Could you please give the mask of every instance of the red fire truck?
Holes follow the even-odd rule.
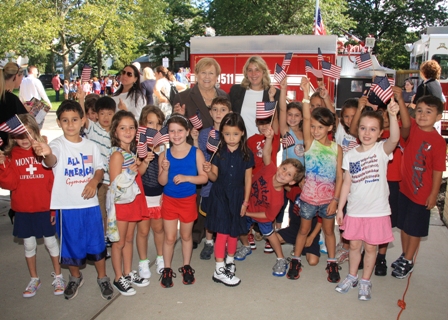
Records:
[[[364,89],[369,88],[373,75],[387,75],[394,78],[395,70],[386,69],[379,65],[376,59],[372,57],[373,67],[360,71],[355,62],[355,56],[360,54],[359,50],[352,50],[350,55],[335,35],[322,36],[308,35],[263,35],[261,36],[228,36],[206,37],[194,37],[190,39],[190,52],[191,70],[193,70],[197,62],[204,57],[214,57],[222,68],[219,83],[220,88],[228,93],[232,84],[240,84],[243,78],[243,67],[249,57],[259,55],[265,60],[271,73],[271,80],[273,84],[277,84],[273,78],[273,71],[277,62],[280,66],[286,53],[292,52],[293,56],[288,71],[288,98],[292,100],[301,101],[304,95],[300,89],[301,76],[306,76],[305,69],[305,60],[309,60],[318,69],[317,56],[319,47],[322,52],[324,60],[342,66],[341,79],[336,82],[327,77],[323,79],[324,83],[330,94],[334,99],[338,109],[347,98],[361,97]],[[308,74],[314,89],[318,87],[317,80],[313,75]],[[194,73],[191,75],[191,84],[195,83]],[[341,54],[338,57],[338,50]]]

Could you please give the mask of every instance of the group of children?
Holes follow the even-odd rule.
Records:
[[[97,280],[103,299],[112,299],[114,286],[122,295],[135,295],[134,286],[147,286],[151,275],[147,253],[149,230],[153,230],[157,253],[156,266],[163,288],[172,287],[175,274],[171,268],[178,227],[182,244],[183,264],[179,269],[184,285],[195,283],[195,271],[191,266],[193,224],[198,215],[197,186],[202,186],[199,211],[206,216],[207,235],[204,258],[209,259],[213,249],[216,261],[212,279],[227,286],[237,286],[242,282],[236,275],[235,260],[244,260],[252,252],[249,234],[254,222],[277,257],[272,274],[298,280],[302,267],[301,256],[305,255],[310,265],[317,265],[319,258],[317,236],[322,228],[328,250],[327,280],[337,284],[336,291],[345,293],[359,284],[359,300],[371,299],[371,275],[375,269],[386,267],[384,248],[393,240],[392,226],[400,227],[403,253],[392,265],[394,278],[405,278],[413,269],[413,260],[421,237],[428,235],[429,211],[434,205],[445,166],[445,141],[432,127],[441,117],[443,105],[436,97],[424,96],[417,103],[415,121],[410,119],[400,94],[394,89],[397,103],[392,100],[385,111],[364,111],[368,101],[364,96],[354,105],[347,102],[337,123],[334,110],[325,89],[310,97],[310,81],[304,77],[301,84],[304,94],[303,102],[286,104],[286,80],[282,81],[279,110],[274,119],[256,120],[260,133],[248,139],[242,116],[232,112],[230,102],[224,98],[214,98],[209,111],[215,125],[198,133],[184,115],[174,113],[166,122],[161,110],[151,105],[144,108],[138,122],[131,112],[116,111],[115,101],[108,97],[99,98],[93,103],[97,118],[85,117],[84,106],[92,103],[81,94],[81,104],[70,100],[63,102],[57,110],[57,121],[64,135],[47,144],[41,136],[33,118],[28,115],[19,115],[30,135],[12,136],[5,153],[0,156],[0,187],[12,190],[11,206],[16,212],[14,235],[24,239],[26,260],[32,278],[22,296],[33,297],[41,284],[36,269],[36,238],[44,238],[54,266],[54,293],[73,299],[84,281],[79,269],[88,259],[94,262],[98,275]],[[159,130],[167,125],[170,147],[149,145],[146,158],[138,158],[135,153],[138,126]],[[111,259],[115,275],[112,284],[106,273],[105,260],[107,253],[105,239],[106,218],[113,212],[117,238],[112,242]],[[404,152],[401,181],[393,179],[388,169],[393,154]],[[273,223],[287,202],[290,206],[290,226],[279,231]],[[284,145],[283,162],[277,168],[276,159],[280,137],[292,136],[294,143]],[[349,275],[340,283],[338,262],[342,255],[349,256]],[[207,139],[212,130],[219,143],[215,153],[207,151]],[[343,232],[345,247],[337,246],[334,229],[336,219]],[[292,259],[285,259],[281,245],[284,241],[295,245]],[[140,263],[137,272],[131,267],[135,236]],[[68,283],[63,279],[59,262],[69,267],[70,275]],[[362,279],[357,281],[362,247],[364,268]],[[191,133],[195,145],[186,142]],[[400,132],[403,140],[397,150]],[[55,237],[55,230],[59,236],[60,248]],[[36,200],[23,202],[25,196]],[[401,129],[397,116],[399,112],[401,116]],[[243,245],[237,249],[238,238]]]

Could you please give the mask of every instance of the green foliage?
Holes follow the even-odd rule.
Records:
[[[212,0],[210,4],[208,13],[211,24],[219,35],[265,35],[288,34],[312,34],[315,9],[315,0]],[[327,1],[321,1],[320,6],[324,22],[328,34],[336,34],[339,32],[338,27],[349,28],[354,25],[352,20],[348,16],[343,13],[347,8],[345,0],[329,0]]]
[[[376,0],[348,0],[348,9],[346,13],[359,23],[350,31],[360,38],[364,38],[370,34],[374,36],[377,40],[374,51],[380,61],[390,68],[402,68],[407,69],[409,66],[409,54],[404,50],[403,45],[417,40],[417,36],[415,32],[410,32],[409,30],[421,31],[424,28],[430,26],[437,26],[445,24],[448,19],[448,13],[447,9],[443,7],[441,1],[437,0],[392,0],[388,1]]]

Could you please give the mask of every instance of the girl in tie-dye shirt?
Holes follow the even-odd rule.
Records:
[[[288,274],[289,279],[298,279],[301,267],[300,256],[311,228],[312,218],[317,215],[323,218],[322,227],[325,234],[325,240],[328,252],[327,269],[328,275],[327,280],[331,282],[339,282],[340,278],[335,257],[336,244],[334,231],[335,215],[342,182],[342,148],[328,138],[328,133],[332,130],[335,123],[335,117],[331,111],[323,107],[315,108],[311,113],[310,109],[309,92],[310,84],[308,78],[302,77],[301,87],[304,93],[303,104],[303,132],[305,148],[305,183],[302,189],[300,205],[301,209],[301,226],[296,241],[294,254]]]

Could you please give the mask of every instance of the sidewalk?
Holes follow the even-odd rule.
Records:
[[[326,280],[326,255],[322,255],[318,265],[312,268],[305,262],[300,279],[293,281],[283,277],[273,277],[271,269],[275,262],[275,254],[263,254],[264,242],[257,242],[258,248],[244,261],[236,261],[237,275],[243,281],[238,287],[230,288],[211,280],[215,264],[213,259],[206,261],[198,259],[203,243],[193,253],[191,265],[195,269],[196,283],[190,286],[182,285],[182,275],[176,270],[182,263],[180,240],[175,247],[173,269],[177,274],[173,288],[165,289],[160,286],[154,266],[155,250],[151,232],[148,251],[151,262],[151,284],[144,288],[136,288],[137,294],[131,297],[121,296],[116,291],[113,300],[106,301],[101,298],[94,267],[91,263],[82,270],[85,282],[75,299],[68,301],[61,296],[53,296],[51,261],[42,241],[38,242],[37,266],[42,285],[34,298],[23,298],[22,293],[29,281],[29,274],[25,264],[23,243],[12,235],[12,226],[7,215],[9,207],[9,192],[0,189],[0,246],[2,254],[0,265],[1,286],[0,295],[1,319],[135,319],[270,319],[274,317],[278,319],[396,319],[400,309],[397,304],[406,288],[407,280],[398,280],[389,275],[385,277],[372,276],[372,300],[368,302],[357,301],[357,287],[344,295],[334,291],[335,285]],[[436,212],[431,219],[429,235],[422,242],[405,301],[407,306],[399,319],[447,319],[446,295],[448,286],[448,277],[444,265],[448,260],[448,230],[441,222]],[[388,265],[401,254],[399,230],[394,229],[395,240],[389,247],[387,258]],[[44,133],[50,140],[60,135],[50,113],[47,117]],[[348,263],[344,263],[340,272],[342,279],[348,273]],[[106,262],[108,274],[112,279],[114,275],[110,260]],[[283,245],[284,256],[289,256],[292,246]],[[133,267],[137,268],[139,259],[134,249]],[[63,268],[64,278],[68,279],[69,273],[67,268]]]

